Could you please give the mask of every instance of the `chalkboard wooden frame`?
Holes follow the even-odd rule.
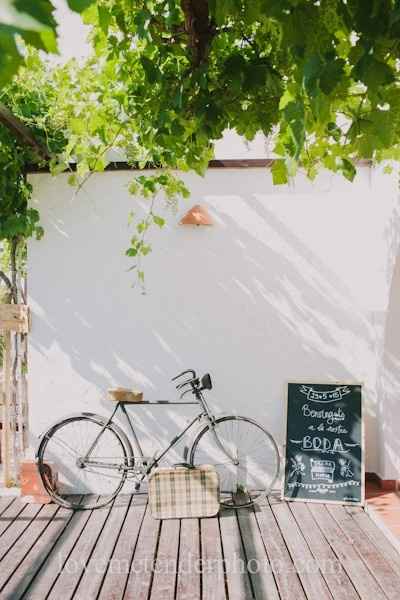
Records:
[[[335,504],[357,506],[365,506],[365,431],[364,408],[363,396],[364,382],[336,380],[329,381],[313,380],[308,379],[304,380],[295,378],[296,380],[287,381],[285,387],[285,441],[283,445],[283,471],[281,485],[281,499],[286,501],[295,502],[303,502],[327,504]],[[296,385],[322,386],[326,385],[331,386],[357,386],[361,388],[361,409],[360,432],[361,454],[361,461],[360,468],[361,472],[360,493],[361,498],[359,502],[347,501],[338,499],[334,500],[326,499],[294,497],[285,494],[286,480],[287,449],[288,441],[288,422],[289,400],[289,384]]]

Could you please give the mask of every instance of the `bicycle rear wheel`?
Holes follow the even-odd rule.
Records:
[[[257,498],[268,495],[276,482],[280,471],[280,458],[277,446],[272,436],[258,423],[246,417],[236,416],[228,416],[215,419],[215,431],[224,447],[239,462],[237,466],[233,464],[218,446],[208,425],[199,432],[194,441],[189,454],[189,462],[194,466],[202,464],[213,464],[220,476],[221,505],[232,508],[239,508],[252,505]]]
[[[112,501],[122,488],[127,476],[126,468],[130,457],[130,453],[117,431],[110,425],[101,433],[104,423],[102,417],[81,415],[68,418],[49,429],[43,436],[38,451],[38,466],[43,484],[47,492],[56,503],[64,507],[76,510],[99,508]],[[90,454],[90,460],[97,465],[85,464],[84,458],[99,434],[101,434]],[[49,465],[58,475],[58,481],[55,486],[49,478]]]

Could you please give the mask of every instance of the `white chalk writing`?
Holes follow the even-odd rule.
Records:
[[[319,410],[311,409],[308,404],[304,404],[302,407],[303,416],[305,417],[326,420],[328,425],[332,425],[339,421],[344,421],[346,416],[342,409],[340,407],[335,410],[327,410],[323,409]]]

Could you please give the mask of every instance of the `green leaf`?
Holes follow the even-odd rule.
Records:
[[[153,219],[154,223],[160,227],[161,228],[164,226],[166,221],[161,217],[157,215],[153,214]]]
[[[282,110],[291,102],[295,99],[291,92],[287,89],[286,89],[282,95],[280,99],[279,105],[279,109]]]
[[[321,58],[317,55],[313,55],[308,58],[304,65],[303,72],[303,78],[304,86],[309,96],[313,96],[317,93],[318,89],[319,78],[323,70],[323,63]]]
[[[67,0],[69,6],[72,11],[80,13],[87,9],[96,0]]]
[[[209,5],[211,14],[214,16],[217,25],[222,25],[228,17],[236,12],[240,5],[234,0],[210,0]]]
[[[393,82],[395,78],[392,69],[387,64],[380,61],[371,55],[364,55],[354,67],[352,71],[353,76],[364,83],[369,87],[377,89],[381,86],[387,85]]]
[[[152,60],[145,56],[141,56],[141,63],[145,72],[147,80],[148,80],[150,84],[154,84],[159,78],[159,71],[154,64]]]
[[[395,7],[390,15],[390,21],[389,19],[390,26],[394,25],[396,23],[400,20],[400,6],[396,6],[398,7]]]
[[[345,61],[341,59],[337,59],[329,62],[324,68],[320,76],[320,87],[323,92],[327,95],[331,94],[337,86],[342,80],[344,75],[344,71]]]
[[[356,170],[353,164],[349,159],[343,158],[342,161],[342,170],[344,177],[350,181],[351,183],[354,179],[356,174]]]
[[[262,9],[261,6],[260,0],[245,0],[244,7],[244,19],[247,25],[251,24],[259,20],[260,13]]]
[[[76,134],[81,135],[85,133],[86,131],[86,121],[80,116],[78,117],[74,117],[70,119],[69,125],[70,131],[71,131]]]
[[[136,228],[137,228],[138,233],[142,234],[144,232],[149,228],[149,223],[148,225],[147,221],[140,221],[142,222],[138,223]]]
[[[176,89],[175,94],[173,97],[172,101],[174,108],[178,109],[179,111],[182,107],[183,103],[183,86],[181,85]]]
[[[57,157],[50,160],[50,169],[52,174],[56,176],[64,172],[68,169],[68,164],[63,161],[58,161]]]
[[[298,159],[303,148],[305,137],[304,108],[302,101],[292,101],[287,105],[283,111],[285,117],[294,143],[294,159]]]
[[[39,33],[44,46],[44,50],[47,52],[52,53],[58,53],[58,47],[57,40],[55,32],[54,32],[50,30],[45,30]]]
[[[57,52],[57,47],[55,34],[56,24],[53,15],[54,7],[49,0],[16,0],[12,2],[8,0],[2,0],[3,11],[2,16],[5,22],[0,22],[0,86],[7,84],[17,72],[22,63],[22,56],[16,44],[16,36],[20,36],[30,45],[47,52]]]
[[[303,76],[304,86],[309,96],[312,97],[317,95],[320,88],[326,95],[329,95],[336,87],[343,78],[345,61],[341,59],[335,59],[325,62],[317,55],[313,55],[304,63]]]
[[[372,112],[369,118],[373,125],[371,133],[379,140],[379,145],[382,147],[388,147],[395,143],[395,132],[393,126],[393,117],[389,111],[381,111],[377,110]]]
[[[151,251],[151,246],[149,245],[142,244],[141,249],[141,253],[143,256],[147,256]]]
[[[67,180],[69,185],[74,186],[76,186],[78,182],[78,179],[76,173],[72,173],[68,178]]]
[[[35,237],[38,241],[42,239],[44,235],[44,231],[43,227],[39,226],[38,225],[35,229]]]
[[[151,18],[151,15],[148,10],[141,10],[135,14],[134,20],[137,30],[139,37],[145,39],[149,39],[149,31],[148,29]]]
[[[99,25],[105,35],[107,35],[109,28],[109,27],[112,22],[112,15],[108,8],[106,6],[100,5],[97,7],[98,13]]]
[[[23,61],[22,57],[19,53],[15,41],[12,29],[0,24],[0,86],[6,85],[18,70]]]
[[[128,187],[128,190],[130,194],[134,195],[138,195],[140,186],[138,182],[136,180],[132,180],[134,181],[131,181]]]
[[[271,171],[274,185],[280,185],[288,183],[288,176],[286,164],[284,159],[275,159],[272,166]]]
[[[24,13],[28,15],[43,26],[43,25],[50,29],[54,30],[57,24],[53,15],[54,7],[50,0],[14,0],[13,4],[16,10],[21,14],[21,18],[23,18]],[[28,29],[32,28],[21,23],[21,27],[24,29]]]

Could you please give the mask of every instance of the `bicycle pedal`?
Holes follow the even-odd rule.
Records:
[[[136,492],[140,490],[141,484],[137,482],[137,484],[136,482],[134,488]]]

